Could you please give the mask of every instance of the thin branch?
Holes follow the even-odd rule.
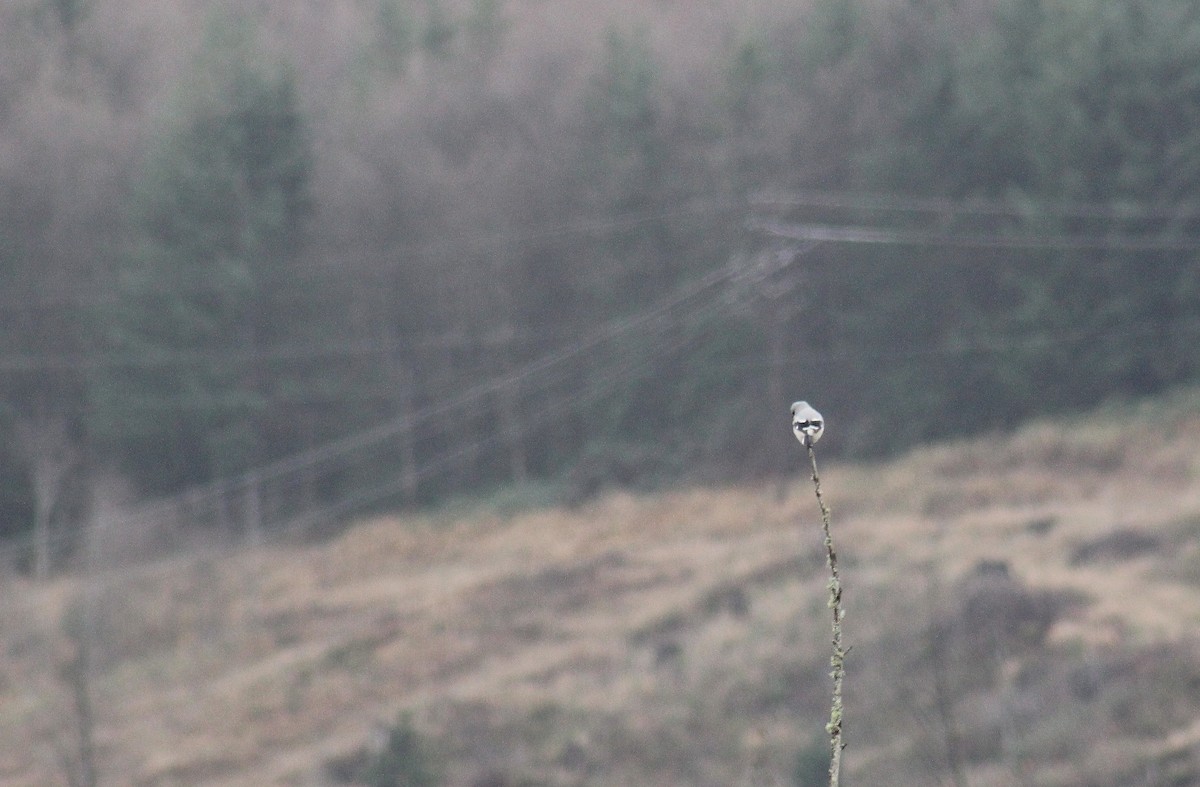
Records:
[[[833,686],[829,721],[825,727],[830,736],[831,761],[829,771],[830,787],[839,787],[842,752],[845,747],[843,740],[843,688],[846,652],[842,645],[842,623],[844,616],[842,605],[842,588],[838,570],[837,557],[832,538],[830,524],[831,514],[823,499],[813,443],[806,440],[805,444],[811,464],[815,495],[822,514],[823,530],[829,576],[829,606],[832,618],[832,637],[831,674]]]

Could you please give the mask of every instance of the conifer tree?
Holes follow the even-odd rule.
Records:
[[[145,167],[133,207],[136,241],[120,270],[123,299],[110,324],[113,349],[128,355],[128,368],[106,376],[98,390],[105,429],[131,454],[141,477],[161,488],[193,483],[236,471],[264,458],[272,439],[272,396],[286,385],[287,370],[268,364],[269,349],[280,345],[302,322],[316,295],[294,271],[310,209],[309,187],[313,155],[291,70],[257,56],[252,35],[238,30],[233,22],[214,28],[192,78],[180,89],[180,99]]]

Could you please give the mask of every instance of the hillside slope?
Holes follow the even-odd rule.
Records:
[[[651,496],[612,494],[576,509],[378,519],[359,523],[325,544],[275,546],[170,560],[89,580],[69,576],[45,587],[10,577],[0,580],[0,784],[59,784],[76,747],[70,669],[77,652],[67,610],[76,608],[92,632],[90,683],[100,783],[151,785],[305,785],[338,783],[380,728],[405,712],[449,785],[792,784],[819,765],[828,689],[828,632],[819,520],[797,449],[797,479],[783,501],[769,488],[688,489]],[[1108,409],[1068,422],[1035,424],[980,440],[918,449],[888,465],[829,465],[821,470],[844,568],[849,645],[846,767],[853,784],[950,784],[956,772],[972,785],[1183,784],[1200,780],[1200,492],[1200,393],[1186,392],[1166,401]]]

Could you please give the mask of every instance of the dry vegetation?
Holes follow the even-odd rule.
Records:
[[[0,783],[34,786],[63,781],[62,752],[72,752],[74,717],[63,668],[73,655],[63,618],[74,604],[95,622],[91,682],[101,783],[153,785],[331,784],[339,763],[353,762],[379,726],[408,711],[450,784],[791,784],[798,756],[820,750],[828,687],[825,588],[817,514],[807,486],[799,479],[784,502],[766,488],[690,489],[645,498],[615,493],[576,509],[375,519],[357,524],[332,541],[173,560],[92,579],[67,578],[42,587],[8,577],[0,623]],[[1193,754],[1200,742],[1200,573],[1195,568],[1200,550],[1200,409],[1191,393],[1132,411],[1113,409],[1067,423],[1037,423],[1009,435],[922,449],[886,466],[829,465],[824,473],[844,563],[851,650],[847,700],[848,776],[855,784],[949,784],[955,768],[973,785],[1185,784],[1200,778]]]
[[[784,500],[766,485],[607,495],[573,508],[394,516],[325,528],[332,540],[200,553],[43,583],[0,574],[0,784],[62,784],[79,752],[80,710],[72,676],[85,674],[100,783],[150,785],[306,785],[335,783],[385,727],[407,712],[449,785],[790,784],[823,753],[829,689],[826,590],[819,522],[798,450],[795,481]],[[887,465],[822,465],[842,559],[850,652],[846,704],[850,784],[1105,785],[1200,783],[1200,529],[1200,393],[1173,399],[912,452]],[[820,101],[848,93],[834,72],[787,101],[751,94],[771,110],[729,148],[710,143],[730,121],[721,94],[741,38],[771,41],[780,24],[798,25],[792,3],[510,2],[504,48],[487,56],[487,35],[446,59],[419,50],[388,72],[373,38],[379,5],[346,0],[304,4],[263,1],[263,47],[291,51],[317,150],[314,260],[357,283],[350,299],[369,326],[400,308],[375,282],[405,248],[466,231],[559,225],[579,215],[609,215],[652,182],[626,187],[619,175],[642,162],[613,154],[610,181],[593,185],[574,157],[590,149],[587,96],[603,73],[608,24],[654,55],[653,142],[678,139],[666,188],[649,209],[677,208],[681,194],[735,188],[737,150],[758,144],[777,152],[745,156],[767,170],[784,160],[797,183],[835,182],[847,156],[823,156],[826,141],[862,132]],[[146,150],[173,117],[214,3],[111,0],[76,33],[48,39],[0,24],[0,177],[11,184],[12,226],[31,227],[27,292],[65,294],[108,273],[99,250],[123,245],[124,201]],[[464,275],[446,288],[443,258],[414,261],[414,301],[445,288],[445,325],[456,326],[502,277]],[[550,245],[530,257],[601,277],[626,268],[626,254]],[[732,403],[726,424],[755,410]],[[65,353],[53,335],[39,351]],[[884,97],[908,95],[889,82]]]

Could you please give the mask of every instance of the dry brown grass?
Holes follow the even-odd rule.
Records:
[[[689,489],[648,496],[614,493],[576,510],[377,519],[358,523],[330,542],[172,560],[102,578],[93,594],[99,639],[93,676],[100,768],[110,784],[321,785],[322,763],[362,748],[373,726],[407,709],[446,763],[450,784],[465,784],[489,771],[531,784],[786,784],[796,753],[819,736],[827,701],[827,620],[818,513],[800,473],[783,503],[767,487]],[[945,733],[930,716],[927,628],[940,619],[956,637],[952,652],[977,654],[949,670],[972,785],[1117,783],[1153,758],[1183,769],[1200,727],[1200,708],[1188,699],[1200,685],[1200,585],[1186,558],[1200,550],[1200,473],[1193,447],[1200,437],[1194,399],[1183,398],[1140,412],[1140,440],[1128,443],[1106,413],[1062,424],[1034,424],[1009,435],[919,449],[888,465],[830,466],[823,473],[842,559],[848,609],[847,772],[856,783],[927,784],[946,776],[937,752]],[[66,648],[61,622],[68,605],[97,584],[69,576],[44,587],[5,578],[0,626],[0,783],[27,786],[62,781],[53,747],[67,740],[71,715],[58,667]],[[1009,569],[994,599],[1060,598],[1046,631],[1022,631],[995,645],[966,610],[967,580],[983,560]],[[1152,534],[1158,549],[1081,552],[1080,547],[1122,530]]]

